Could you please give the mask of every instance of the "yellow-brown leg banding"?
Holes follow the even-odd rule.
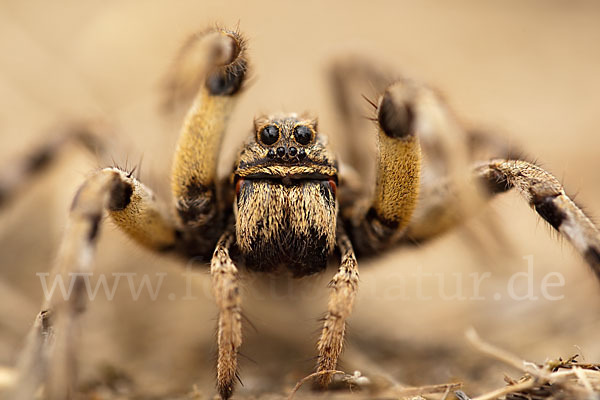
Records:
[[[318,359],[317,372],[335,370],[340,355],[343,349],[346,320],[351,314],[354,301],[358,288],[359,276],[357,262],[350,240],[344,231],[340,227],[337,237],[338,246],[341,253],[341,265],[329,285],[332,291],[329,298],[328,309],[324,321],[321,335],[318,342]],[[332,380],[332,374],[323,374],[318,377],[318,386],[325,388]]]
[[[45,136],[43,144],[38,146],[31,151],[8,163],[0,168],[0,208],[5,206],[22,191],[32,184],[35,178],[45,172],[59,157],[69,145],[79,144],[93,153],[104,153],[105,149],[100,133],[102,127],[89,123],[70,123],[51,131]]]
[[[598,229],[593,223],[565,192],[563,186],[553,175],[536,165],[525,161],[500,159],[484,163],[476,168],[476,175],[491,194],[500,193],[515,188],[528,202],[533,209],[556,230],[568,239],[575,248],[584,258],[600,280],[600,233]]]
[[[178,216],[184,226],[191,229],[206,226],[219,225],[221,215],[215,187],[217,162],[223,137],[229,117],[233,109],[245,78],[247,65],[243,40],[237,32],[214,30],[193,38],[193,43],[186,46],[185,51],[196,54],[182,57],[182,63],[190,63],[197,66],[196,72],[200,86],[182,127],[174,159],[172,173],[172,191],[175,199]],[[217,229],[209,230],[204,229],[204,234],[214,236],[214,242],[218,239]],[[186,74],[190,68],[186,67],[179,73]]]
[[[375,175],[374,161],[375,147],[375,139],[363,133],[373,126],[364,116],[372,112],[376,106],[370,98],[376,99],[378,94],[383,92],[388,84],[393,81],[392,75],[382,63],[377,63],[366,56],[352,55],[339,57],[332,62],[328,72],[328,80],[344,137],[337,147],[346,163],[352,166],[363,180],[372,180]]]
[[[114,168],[107,168],[97,172],[85,181],[74,196],[69,215],[69,220],[55,264],[49,278],[51,282],[60,279],[65,288],[73,288],[65,294],[60,290],[55,290],[50,298],[45,299],[42,310],[30,334],[28,342],[20,357],[20,378],[14,398],[21,399],[32,398],[31,391],[45,380],[45,396],[50,399],[72,398],[77,381],[78,316],[86,309],[87,297],[85,277],[93,271],[93,261],[102,218],[106,208],[117,224],[136,241],[154,250],[161,250],[174,244],[174,229],[157,205],[151,192],[147,188],[124,172]]]
[[[221,398],[227,399],[232,395],[237,374],[237,354],[242,342],[242,330],[241,297],[239,292],[238,271],[229,255],[229,249],[234,242],[235,236],[230,229],[218,241],[211,263],[211,271],[213,291],[219,312],[217,337],[218,347],[217,374],[217,388]]]
[[[152,250],[159,251],[171,250],[175,245],[175,231],[174,224],[163,207],[157,200],[153,192],[143,184],[129,174],[116,168],[108,168],[103,171],[112,171],[118,174],[120,179],[117,189],[112,192],[108,206],[108,213],[114,223],[138,243]]]
[[[17,365],[18,379],[13,390],[7,398],[15,400],[28,400],[35,398],[35,394],[47,375],[48,359],[48,351],[54,339],[54,332],[50,324],[50,314],[46,311],[41,311],[38,315],[31,329],[27,336],[24,348],[19,357]]]
[[[373,253],[396,242],[409,222],[418,200],[421,159],[421,151],[416,129],[414,102],[416,92],[409,84],[399,82],[390,86],[385,92],[378,106],[378,123],[379,127],[378,138],[379,151],[377,166],[377,177],[374,198],[369,208],[358,212],[351,216],[352,237],[358,252],[362,254]]]
[[[27,376],[34,374],[39,378],[39,382],[28,382],[32,389],[37,389],[36,385],[45,381],[45,394],[47,399],[63,399],[72,397],[77,381],[77,318],[85,310],[86,301],[83,278],[84,274],[91,272],[97,236],[103,212],[110,198],[110,194],[119,182],[118,174],[112,171],[100,171],[91,177],[82,185],[73,201],[65,234],[50,279],[61,279],[66,287],[72,285],[72,292],[64,298],[62,291],[55,291],[50,298],[45,299],[40,315],[30,334],[30,339],[21,355],[23,369],[19,371],[21,376],[19,382],[27,383]],[[40,364],[34,366],[38,372],[29,370],[33,367],[28,360],[40,359]],[[27,388],[17,386],[17,393],[26,393]],[[51,339],[47,339],[49,334],[53,334]]]

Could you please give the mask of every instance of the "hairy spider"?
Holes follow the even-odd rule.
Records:
[[[347,318],[351,313],[359,282],[357,257],[376,256],[396,245],[428,240],[458,225],[475,208],[473,204],[514,187],[538,214],[571,242],[600,278],[600,233],[590,220],[565,193],[559,181],[540,167],[521,159],[486,135],[465,131],[454,119],[435,92],[405,78],[390,82],[380,70],[359,60],[338,63],[332,81],[350,142],[356,142],[348,162],[362,169],[357,118],[350,99],[349,82],[361,78],[382,89],[379,100],[373,103],[378,144],[374,191],[338,162],[315,118],[294,113],[256,117],[252,134],[240,152],[229,178],[217,179],[216,168],[226,125],[247,79],[248,65],[245,43],[239,32],[215,28],[192,37],[185,45],[174,66],[170,84],[171,98],[184,97],[193,89],[195,98],[183,124],[173,164],[172,178],[175,218],[161,209],[151,190],[123,169],[113,167],[100,170],[86,180],[73,198],[68,225],[55,270],[58,275],[89,270],[104,211],[120,228],[141,245],[153,251],[200,258],[210,263],[214,295],[219,310],[218,331],[217,389],[224,400],[232,395],[237,374],[237,357],[242,341],[242,303],[239,287],[238,267],[266,273],[287,269],[296,278],[324,271],[332,255],[339,253],[339,267],[330,284],[331,292],[318,344],[319,386],[327,387],[342,351]],[[82,291],[77,289],[67,301],[55,295],[42,308],[21,361],[23,375],[14,398],[30,398],[35,387],[44,380],[49,398],[66,398],[73,390],[75,368],[72,326],[84,307]],[[23,165],[19,172],[23,175],[35,173],[57,149],[56,143]],[[1,194],[7,197],[16,186],[4,182]],[[46,367],[51,357],[52,368]]]

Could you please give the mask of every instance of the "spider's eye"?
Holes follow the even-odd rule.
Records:
[[[312,140],[313,134],[311,130],[311,129],[306,126],[302,125],[300,125],[295,127],[294,132],[295,140],[300,144],[305,145],[309,144]]]
[[[274,125],[268,125],[261,130],[260,135],[260,140],[263,144],[267,145],[271,145],[278,141],[280,133],[278,127]]]

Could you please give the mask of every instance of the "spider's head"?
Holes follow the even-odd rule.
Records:
[[[254,119],[254,133],[240,154],[235,172],[236,179],[263,179],[279,180],[288,185],[297,180],[331,180],[337,185],[337,163],[333,155],[328,148],[326,137],[317,133],[317,119],[301,117],[295,114],[264,116]]]
[[[234,171],[236,194],[235,202],[237,241],[249,264],[261,269],[272,268],[285,263],[297,276],[324,269],[326,257],[334,249],[337,208],[336,194],[338,179],[337,162],[327,145],[326,137],[318,134],[316,120],[292,114],[255,118],[253,135],[240,152]]]

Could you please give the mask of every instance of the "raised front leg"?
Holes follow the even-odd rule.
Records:
[[[388,87],[378,104],[377,114],[378,130],[378,155],[375,193],[369,204],[357,205],[342,211],[342,216],[345,220],[357,252],[361,254],[370,254],[380,250],[396,242],[409,222],[417,203],[419,186],[421,159],[421,151],[416,132],[416,111],[414,105],[417,92],[411,84],[406,82],[399,82]]]
[[[244,41],[238,32],[218,29],[214,29],[192,37],[184,47],[174,69],[175,81],[197,78],[195,74],[201,77],[200,86],[182,127],[175,155],[172,172],[172,189],[178,218],[183,226],[184,234],[192,232],[191,237],[202,237],[192,252],[210,254],[223,228],[224,218],[217,188],[216,171],[223,135],[244,81],[247,69]]]
[[[332,63],[328,71],[328,81],[339,120],[340,128],[344,138],[337,146],[344,161],[353,167],[362,180],[372,181],[375,175],[375,139],[364,133],[373,126],[365,116],[372,112],[372,99],[376,99],[394,79],[393,75],[384,63],[376,62],[371,57],[356,55],[337,57]]]

